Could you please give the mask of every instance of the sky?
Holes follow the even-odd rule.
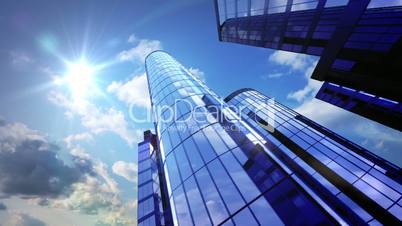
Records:
[[[247,87],[256,89],[397,165],[402,166],[402,134],[371,121],[313,98],[320,87],[320,82],[309,79],[318,58],[309,56],[218,41],[213,2],[209,0],[87,1],[72,0],[68,1],[41,0],[31,1],[11,1],[5,0],[0,8],[0,131],[0,225],[50,225],[54,226],[91,225],[136,225],[137,143],[141,141],[143,131],[153,127],[151,122],[135,123],[132,117],[145,115],[150,106],[144,66],[145,55],[155,50],[162,49],[168,52],[223,98],[238,89]],[[76,68],[83,68],[93,74],[91,81],[71,76]]]

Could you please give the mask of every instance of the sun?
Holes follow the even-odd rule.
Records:
[[[68,68],[67,73],[65,77],[65,81],[69,88],[74,99],[79,99],[87,97],[95,89],[95,85],[94,76],[96,71],[95,67],[90,65],[84,60],[80,60],[79,62],[71,63],[67,64]]]

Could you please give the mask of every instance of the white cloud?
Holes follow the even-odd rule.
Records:
[[[335,106],[314,98],[310,97],[310,99],[306,100],[299,106],[295,110],[299,113],[307,117],[311,118],[320,123],[334,127],[341,121],[347,118],[348,112]]]
[[[144,63],[145,61],[146,56],[150,53],[156,50],[161,50],[162,48],[160,41],[156,40],[154,40],[140,39],[138,45],[130,49],[126,50],[123,51],[118,54],[118,59],[121,61],[135,61],[140,63]]]
[[[310,77],[316,65],[316,62],[312,62],[309,67],[306,69],[305,76],[307,83],[303,88],[290,93],[287,96],[288,99],[292,99],[301,102],[306,99],[312,97],[314,97],[320,88],[322,84],[322,82],[312,79]]]
[[[12,195],[17,194],[23,195],[28,194],[24,199],[22,205],[9,205],[7,211],[20,209],[30,211],[22,214],[15,214],[11,216],[6,225],[45,225],[30,217],[33,208],[35,216],[39,216],[35,210],[50,207],[48,212],[57,214],[62,210],[73,210],[85,214],[94,215],[94,219],[109,222],[126,222],[128,226],[134,224],[131,216],[136,213],[131,208],[129,213],[127,207],[119,197],[120,191],[117,183],[110,174],[108,166],[99,160],[94,159],[82,148],[78,144],[71,143],[70,154],[65,156],[72,161],[67,167],[64,161],[58,158],[56,152],[60,148],[55,144],[49,143],[44,136],[20,123],[8,123],[0,118],[0,158],[6,159],[10,155],[8,162],[13,166],[20,169],[20,173],[9,167],[13,173],[11,178],[5,170],[0,171],[0,188],[4,189],[1,193],[6,191]],[[86,139],[91,139],[89,135],[84,133],[69,137],[68,141]],[[35,175],[32,179],[27,162],[39,167],[39,171],[35,169]],[[38,183],[40,187],[40,193],[35,190]],[[37,205],[37,207],[30,208],[26,205]],[[47,189],[44,183],[51,183]],[[15,179],[13,183],[7,183]],[[66,225],[72,225],[65,222]]]
[[[119,208],[114,210],[114,211],[107,212],[97,221],[96,225],[106,225],[115,226],[132,225],[136,225],[136,221],[137,203],[135,200],[130,200],[124,205]]]
[[[128,43],[132,43],[136,41],[137,41],[137,37],[133,34],[131,34],[128,39],[127,41]]]
[[[34,61],[33,59],[24,52],[18,51],[11,51],[10,54],[11,59],[11,63],[16,66],[22,66],[33,63]]]
[[[137,135],[140,134],[136,130],[128,128],[128,124],[123,113],[119,111],[112,107],[106,109],[102,109],[87,101],[88,100],[73,101],[65,96],[59,92],[52,91],[48,96],[49,101],[55,104],[65,108],[69,114],[78,115],[80,118],[82,125],[90,130],[90,132],[94,134],[98,134],[106,132],[110,132],[114,133],[118,135],[123,139],[131,146],[140,139]]]
[[[112,169],[115,174],[120,176],[123,177],[129,181],[134,182],[138,181],[137,180],[137,165],[134,163],[129,163],[122,161],[118,161],[113,164]]]
[[[266,74],[259,77],[264,80],[275,78],[279,78],[285,75],[286,74],[278,72],[276,73]]]
[[[70,154],[75,157],[77,157],[76,161],[80,161],[81,165],[82,164],[86,162],[84,161],[91,160],[91,158],[90,156],[81,146],[77,145],[72,145],[74,146],[70,147]]]
[[[283,51],[276,51],[269,56],[269,61],[283,66],[287,66],[290,68],[290,72],[303,72],[306,79],[307,83],[303,88],[292,92],[287,95],[287,98],[295,100],[298,102],[302,102],[304,100],[314,96],[321,86],[322,82],[317,81],[310,78],[310,77],[316,66],[317,62],[314,57],[303,54],[289,52]],[[262,79],[277,78],[283,76],[283,73],[275,73],[262,76]]]
[[[83,132],[85,133],[73,134],[68,136],[64,138],[64,142],[65,142],[68,148],[71,148],[75,142],[82,141],[92,142],[94,139],[92,135],[88,132]]]
[[[133,77],[130,81],[124,83],[122,82],[118,82],[114,81],[107,87],[107,91],[116,95],[119,100],[124,102],[130,105],[130,104],[141,107],[150,108],[151,104],[150,103],[150,99],[148,90],[148,86],[146,74],[142,74]]]
[[[402,133],[397,131],[381,125],[369,120],[362,117],[356,115],[356,117],[358,117],[363,120],[359,123],[354,124],[354,127],[357,134],[361,134],[364,136],[370,137],[376,140],[377,142],[375,146],[376,148],[381,149],[381,147],[384,147],[384,142],[394,142],[398,143],[402,146]]]
[[[99,175],[101,176],[108,186],[108,187],[110,190],[112,192],[116,194],[119,192],[118,186],[115,180],[109,175],[106,164],[105,164],[102,162],[98,161],[94,166],[95,172]]]
[[[302,104],[294,109],[299,113],[336,132],[348,138],[353,138],[353,141],[361,145],[367,149],[397,164],[402,165],[402,161],[398,158],[394,157],[399,153],[392,153],[393,150],[399,152],[399,150],[402,145],[402,133],[389,128],[362,117],[338,107],[317,99],[311,97],[308,99],[304,100]],[[388,150],[388,154],[384,152]]]
[[[10,123],[2,125],[0,120],[0,153],[10,152],[14,152],[15,151],[17,146],[26,140],[32,140],[41,141],[44,143],[41,145],[46,145],[46,141],[44,136],[37,131],[29,128],[24,124],[20,123]]]
[[[63,199],[59,199],[51,201],[51,206],[58,208],[62,208],[70,210],[77,210],[82,213],[89,214],[97,214],[104,209],[108,211],[112,209],[121,205],[121,203],[116,194],[110,189],[108,185],[97,178],[92,176],[86,175],[82,182],[76,183],[72,185],[72,193],[67,197]]]
[[[190,67],[188,70],[190,73],[201,81],[204,82],[206,81],[205,77],[205,73],[199,69],[198,68],[194,68]]]
[[[280,65],[287,66],[291,67],[292,70],[295,70],[302,71],[309,67],[312,62],[312,57],[304,54],[289,52],[277,50],[272,54],[269,57],[269,61]]]

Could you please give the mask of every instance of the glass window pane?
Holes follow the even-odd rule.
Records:
[[[191,218],[184,192],[182,187],[180,186],[175,190],[173,194],[175,205],[177,219],[179,223],[179,225],[191,225],[193,224]]]
[[[188,138],[183,144],[188,157],[193,171],[196,171],[204,165],[203,161],[192,139],[193,138]]]
[[[353,185],[357,188],[365,194],[366,194],[371,198],[374,200],[383,207],[386,208],[390,207],[391,206],[393,202],[375,189],[366,183],[361,180],[359,180]]]
[[[190,177],[184,184],[188,200],[195,225],[203,225],[201,226],[211,225],[211,224],[210,220],[199,191],[196,183],[193,177]]]
[[[188,160],[185,152],[184,151],[182,146],[181,145],[177,147],[175,151],[175,155],[177,160],[181,175],[183,179],[184,180],[192,174],[192,172],[189,161]]]
[[[213,149],[211,145],[208,141],[201,130],[193,135],[194,140],[200,150],[201,154],[205,161],[205,162],[209,162],[210,161],[216,157],[215,151]],[[209,128],[208,126],[207,128]]]
[[[266,200],[263,196],[251,204],[250,207],[252,211],[261,225],[273,225],[277,226],[284,225],[284,224],[276,213],[275,211]]]
[[[233,179],[240,191],[243,196],[246,200],[247,202],[250,201],[259,195],[260,193],[259,191],[253,182],[245,171],[236,160],[231,152],[227,152],[229,153],[226,153],[220,157],[224,165]]]
[[[240,212],[236,214],[233,218],[234,221],[236,225],[246,225],[248,226],[259,225],[256,221],[255,219],[248,208],[245,208]]]
[[[228,134],[225,129],[223,129],[219,124],[215,124],[218,126],[214,126],[214,127],[216,131],[229,148],[230,149],[232,149],[236,147],[237,145],[234,141]],[[227,129],[230,130],[230,128]]]
[[[350,0],[327,0],[325,6],[326,7],[331,7],[340,6],[347,5],[349,1]]]
[[[208,172],[205,167],[196,173],[196,177],[198,181],[200,189],[204,198],[206,204],[214,225],[217,225],[229,216],[224,205],[215,186],[212,181]]]
[[[168,172],[168,176],[170,183],[172,189],[176,188],[181,182],[181,181],[175,158],[173,154],[173,153],[167,156],[165,164],[167,166]]]
[[[218,159],[217,159],[208,164],[208,167],[222,196],[222,197],[226,204],[231,214],[235,213],[238,210],[245,204],[242,198],[237,189],[234,185],[231,179]]]
[[[251,0],[251,12],[250,12],[252,16],[255,15],[262,15],[264,14],[264,10],[265,0]]]
[[[207,127],[204,131],[205,131],[205,134],[211,144],[216,152],[216,153],[220,154],[224,152],[228,149],[216,132],[212,126],[209,126],[211,127]]]

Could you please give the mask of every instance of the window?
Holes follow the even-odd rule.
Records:
[[[155,198],[151,197],[147,199],[142,201],[143,202],[138,203],[138,218],[141,218],[146,215],[154,211],[154,199]]]
[[[363,180],[390,198],[394,201],[397,201],[401,196],[401,194],[400,194],[383,183],[374,177],[369,174],[367,174],[363,176]]]
[[[229,136],[225,129],[221,128],[223,127],[218,124],[213,125],[216,131],[220,136],[229,148],[232,149],[236,147],[237,146],[233,139]]]
[[[269,3],[269,7],[268,12],[269,14],[285,12],[287,3],[288,3],[288,0],[270,0]]]
[[[278,215],[285,225],[289,224],[290,225],[296,224],[299,225],[328,225],[332,224],[324,213],[299,190],[295,186],[289,179],[286,179],[269,191],[263,195]]]
[[[170,183],[172,189],[175,189],[181,182],[181,181],[174,154],[173,153],[169,155],[168,155],[166,159],[165,165],[167,166],[168,171],[168,175]]]
[[[238,0],[237,7],[238,7],[238,11],[237,16],[239,17],[243,17],[247,16],[248,8],[248,0]]]
[[[230,213],[232,214],[236,212],[238,210],[245,204],[242,198],[237,189],[233,183],[231,179],[220,162],[219,159],[217,159],[208,164],[208,167],[212,175],[220,193],[228,208]]]
[[[273,225],[277,226],[284,225],[284,224],[280,219],[273,208],[272,208],[266,200],[265,197],[262,196],[251,204],[250,207],[256,218],[257,218],[261,225]]]
[[[174,152],[175,152],[176,159],[178,164],[177,164],[180,170],[181,175],[183,179],[184,180],[189,177],[192,173],[192,172],[189,161],[188,160],[186,156],[186,154],[182,146],[180,145],[179,145]]]
[[[230,175],[239,189],[241,193],[246,200],[246,201],[250,201],[259,195],[260,193],[259,191],[253,182],[242,167],[239,164],[231,152],[227,152],[229,153],[226,153],[220,157],[225,167],[228,171]]]
[[[204,135],[202,131],[200,131],[192,135],[193,138],[200,150],[201,154],[206,162],[208,162],[215,158],[216,156],[215,152],[210,144]],[[209,128],[208,126],[207,129]]]
[[[209,141],[212,145],[217,154],[221,154],[225,152],[228,149],[216,132],[212,126],[205,128],[205,134]],[[219,124],[218,126],[220,126]]]
[[[139,186],[138,191],[138,200],[140,200],[152,194],[153,192],[152,186],[152,182],[149,182],[149,183]]]
[[[193,177],[190,177],[184,184],[189,204],[194,221],[195,225],[211,225],[211,223],[206,209],[196,183]]]
[[[173,195],[175,204],[176,212],[177,219],[179,223],[179,225],[193,225],[192,221],[188,207],[186,199],[185,194],[182,187],[180,186],[175,190]]]
[[[215,186],[212,181],[206,168],[202,169],[196,173],[196,177],[199,184],[200,189],[203,195],[205,203],[206,203],[208,209],[214,225],[218,225],[221,222],[226,218],[228,217],[228,214],[224,205],[221,199],[220,198]]]
[[[325,6],[326,8],[329,7],[344,6],[348,4],[349,0],[327,0]]]
[[[138,153],[138,161],[142,161],[148,158],[149,158],[149,152],[148,151],[145,151]]]
[[[184,141],[184,143],[183,144],[191,165],[191,166],[194,172],[201,168],[204,164],[200,155],[191,137]]]
[[[155,217],[153,214],[152,216],[147,218],[143,221],[138,224],[138,226],[152,226],[156,225],[155,221]]]
[[[163,146],[165,154],[168,155],[172,150],[172,148],[169,138],[167,131],[165,131],[162,135],[161,145]]]
[[[152,179],[151,171],[150,169],[145,171],[144,171],[140,173],[138,173],[138,183],[140,184],[147,181]]]
[[[402,6],[402,1],[398,0],[371,0],[367,8],[376,8],[387,7],[398,6]]]
[[[241,225],[254,226],[254,225],[258,226],[260,224],[258,224],[248,208],[245,208],[240,212],[236,214],[233,218],[233,219],[236,224],[237,225]],[[264,223],[265,225],[265,222]]]
[[[340,176],[346,180],[350,183],[352,183],[356,181],[357,179],[357,177],[352,174],[347,170],[340,165],[334,162],[332,162],[327,166],[330,168]]]
[[[169,134],[172,146],[172,148],[175,148],[181,141],[180,137],[179,136],[178,130],[176,128],[175,124],[172,124],[167,131]]]
[[[251,12],[250,12],[252,16],[255,15],[262,15],[264,14],[264,10],[265,0],[251,0]]]
[[[387,208],[391,206],[393,202],[385,196],[372,187],[368,184],[361,180],[359,180],[353,185],[365,194],[369,196],[370,198],[374,200],[384,208]]]
[[[318,1],[316,0],[293,0],[293,4],[291,10],[292,11],[297,11],[304,10],[315,9],[317,7]]]
[[[138,172],[141,172],[145,170],[150,168],[151,166],[151,161],[152,160],[148,159],[144,161],[143,161],[138,164],[139,165],[138,168]]]

